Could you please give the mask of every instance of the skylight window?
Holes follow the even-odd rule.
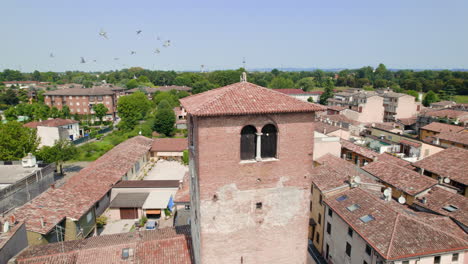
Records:
[[[457,207],[453,205],[448,205],[442,208],[446,210],[446,211],[453,212],[459,209],[457,208],[459,207]]]
[[[349,206],[348,205],[347,209],[352,212],[360,208],[360,205],[358,204],[353,204]]]
[[[362,216],[360,219],[361,221],[365,223],[375,220],[375,218],[371,215],[364,215],[366,216]]]
[[[348,196],[347,195],[343,195],[335,199],[339,202],[341,202],[348,199]]]

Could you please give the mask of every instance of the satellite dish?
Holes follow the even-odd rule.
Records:
[[[406,200],[403,196],[401,196],[398,198],[398,202],[401,204],[405,204]]]
[[[383,193],[385,197],[389,197],[391,195],[391,191],[388,187],[387,189],[385,189]]]
[[[3,232],[5,233],[9,231],[10,226],[8,221],[6,221],[3,226]]]
[[[445,182],[443,183],[448,183],[446,184],[450,183],[450,179],[447,177],[445,177],[443,181]]]
[[[361,182],[361,178],[359,176],[355,176],[354,181],[355,183],[360,184]]]

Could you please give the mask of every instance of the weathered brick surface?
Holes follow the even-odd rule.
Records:
[[[199,206],[195,206],[194,210],[199,210],[199,219],[192,222],[200,231],[200,258],[202,264],[222,263],[305,263],[307,251],[307,233],[309,213],[308,209],[311,182],[310,173],[312,168],[313,134],[314,130],[313,125],[314,115],[310,113],[298,113],[294,114],[283,114],[196,118],[195,149],[195,168],[198,179],[198,194],[192,194],[192,199],[199,197]],[[246,125],[254,125],[259,132],[265,124],[275,124],[278,129],[278,141],[277,160],[246,163],[240,162],[240,131]],[[262,209],[255,209],[258,202],[262,202]],[[194,250],[199,249],[198,245],[194,245]]]

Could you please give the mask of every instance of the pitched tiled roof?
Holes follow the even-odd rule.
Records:
[[[317,132],[325,134],[328,134],[335,131],[342,130],[348,130],[348,129],[341,127],[328,124],[327,124],[323,122],[314,122],[314,130]]]
[[[132,193],[122,192],[123,193],[118,193],[111,202],[109,208],[122,208],[120,207],[129,208],[141,208],[145,202],[149,195],[149,193],[147,192]]]
[[[187,91],[187,92],[191,90],[193,88],[186,86],[181,86],[171,85],[169,86],[158,86],[156,89],[159,91],[167,91],[174,90],[183,91]]]
[[[183,98],[180,101],[184,108],[191,114],[195,116],[212,116],[235,115],[260,114],[283,113],[312,112],[326,110],[323,106],[315,104],[304,102],[292,97],[276,91],[247,82],[241,82],[211,90],[206,92]]]
[[[27,230],[43,234],[47,234],[53,227],[66,217],[75,219],[79,219],[93,207],[95,203],[101,199],[135,164],[140,158],[148,152],[151,146],[152,140],[142,136],[136,136],[118,145],[85,168],[78,173],[69,178],[65,184],[59,188],[53,189],[49,189],[29,202],[22,206],[11,212],[17,219],[25,221]],[[41,217],[44,224],[41,224]]]
[[[452,125],[437,122],[433,122],[425,126],[421,127],[421,129],[437,132],[459,132],[464,130],[464,127]]]
[[[397,119],[397,122],[407,126],[415,124],[417,120],[417,117],[412,117],[408,118],[401,118]]]
[[[422,197],[426,198],[424,203],[422,199],[415,199],[414,203],[421,207],[423,207],[432,211],[439,214],[451,217],[452,218],[466,226],[468,226],[468,198],[459,194],[448,191],[446,189],[436,186],[431,189],[427,194]],[[448,206],[453,206],[458,209],[451,211],[443,208]]]
[[[378,156],[378,161],[384,161],[388,163],[392,163],[402,167],[406,167],[407,168],[412,169],[413,167],[410,162],[406,161],[402,159],[392,155],[388,153],[383,153],[379,155]]]
[[[183,181],[181,187],[176,193],[174,200],[174,202],[178,202],[183,203],[190,202],[190,187],[189,176],[189,172],[186,172],[183,178]]]
[[[323,94],[323,91],[304,91],[301,89],[274,89],[274,90],[285,94],[292,95],[298,95],[296,94],[303,95],[319,95]]]
[[[362,173],[359,168],[350,163],[331,154],[326,154],[315,161],[321,165],[312,169],[311,177],[313,182],[321,192],[326,192],[342,186],[349,185],[349,181],[350,177],[356,176],[360,176],[362,183],[376,183],[370,177]]]
[[[341,106],[326,106],[328,110],[329,109],[336,111],[341,111],[348,108]]]
[[[71,124],[79,123],[79,121],[68,119],[55,118],[55,119],[46,120],[42,121],[35,121],[24,124],[25,127],[33,128],[37,128],[39,126],[52,127],[56,127],[63,126]]]
[[[437,137],[442,140],[445,140],[460,144],[467,145],[468,147],[468,132],[461,132],[457,133],[451,132],[444,132],[446,133],[441,133],[436,136]]]
[[[18,255],[16,260],[18,264],[61,263],[113,264],[118,263],[161,264],[166,264],[170,263],[179,264],[190,264],[194,263],[191,242],[190,226],[179,226],[174,228],[166,228],[157,230],[123,233],[108,235],[97,236],[86,239],[77,240],[30,247]],[[129,249],[134,253],[126,259],[121,258],[123,249]]]
[[[450,118],[454,119],[456,118],[460,118],[465,119],[463,118],[468,118],[468,112],[454,110],[448,109],[441,109],[443,110],[430,111],[425,113],[426,116],[440,117],[443,118]]]
[[[421,147],[421,143],[408,140],[402,139],[401,139],[399,143],[406,145],[407,145],[418,148],[419,147]]]
[[[151,150],[153,152],[181,152],[187,149],[188,149],[188,143],[187,138],[155,138],[152,145]]]
[[[323,120],[328,120],[338,122],[346,123],[354,125],[359,125],[360,123],[360,122],[350,119],[344,115],[340,114],[336,114],[332,115],[323,115],[319,117]]]
[[[388,260],[393,260],[468,249],[467,236],[460,227],[447,217],[413,211],[405,205],[398,204],[396,201],[383,201],[381,193],[374,193],[358,188],[354,188],[349,190],[335,194],[324,199],[325,203],[373,248],[383,257]],[[367,215],[370,215],[375,219],[364,223],[360,218]],[[361,207],[353,211],[348,210],[347,207],[354,204],[358,204]],[[347,199],[338,202],[337,198],[346,194]]]
[[[349,141],[341,139],[343,140],[339,141],[341,142],[342,148],[344,148],[352,151],[360,155],[373,160],[374,159],[380,154],[364,147],[357,145]]]
[[[86,96],[107,95],[113,95],[114,91],[109,87],[103,87],[95,86],[97,87],[87,88],[71,88],[61,89],[44,93],[45,96],[49,95],[49,96],[53,95],[62,96]]]
[[[417,167],[419,167],[443,177],[448,177],[452,180],[468,185],[468,150],[460,148],[455,147],[451,147],[434,154],[412,164]]]
[[[410,169],[403,167],[397,165],[393,163],[388,163],[384,161],[375,161],[367,165],[362,168],[364,170],[375,176],[383,182],[388,184],[412,196],[416,195],[432,187],[437,184],[437,181],[429,177],[420,174]]]

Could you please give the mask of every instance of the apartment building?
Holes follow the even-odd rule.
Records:
[[[380,192],[370,191],[358,186],[335,194],[325,198],[324,202],[326,214],[324,220],[325,230],[322,250],[325,259],[330,263],[369,264],[391,263],[400,264],[433,263],[439,264],[460,263],[466,263],[468,243],[463,237],[464,230],[451,219],[445,216],[413,210],[409,207],[385,196]]]
[[[415,97],[406,94],[391,92],[393,91],[389,91],[381,94],[383,98],[384,102],[384,122],[393,122],[397,121],[397,119],[413,117],[419,113],[421,109],[421,103],[417,102]]]
[[[78,114],[83,115],[94,114],[93,106],[97,104],[104,104],[109,110],[107,113],[106,119],[110,119],[114,118],[117,110],[117,101],[122,92],[116,87],[98,87],[86,88],[68,88],[59,90],[51,91],[44,93],[45,98],[44,99],[45,104],[51,107],[55,107],[61,110],[65,104],[69,107],[71,114]]]
[[[335,97],[328,100],[328,106],[338,106],[348,108],[345,110],[341,111],[341,113],[350,119],[363,123],[382,122],[384,115],[383,98],[376,93],[371,91],[355,91],[351,92],[340,92],[335,94]]]

